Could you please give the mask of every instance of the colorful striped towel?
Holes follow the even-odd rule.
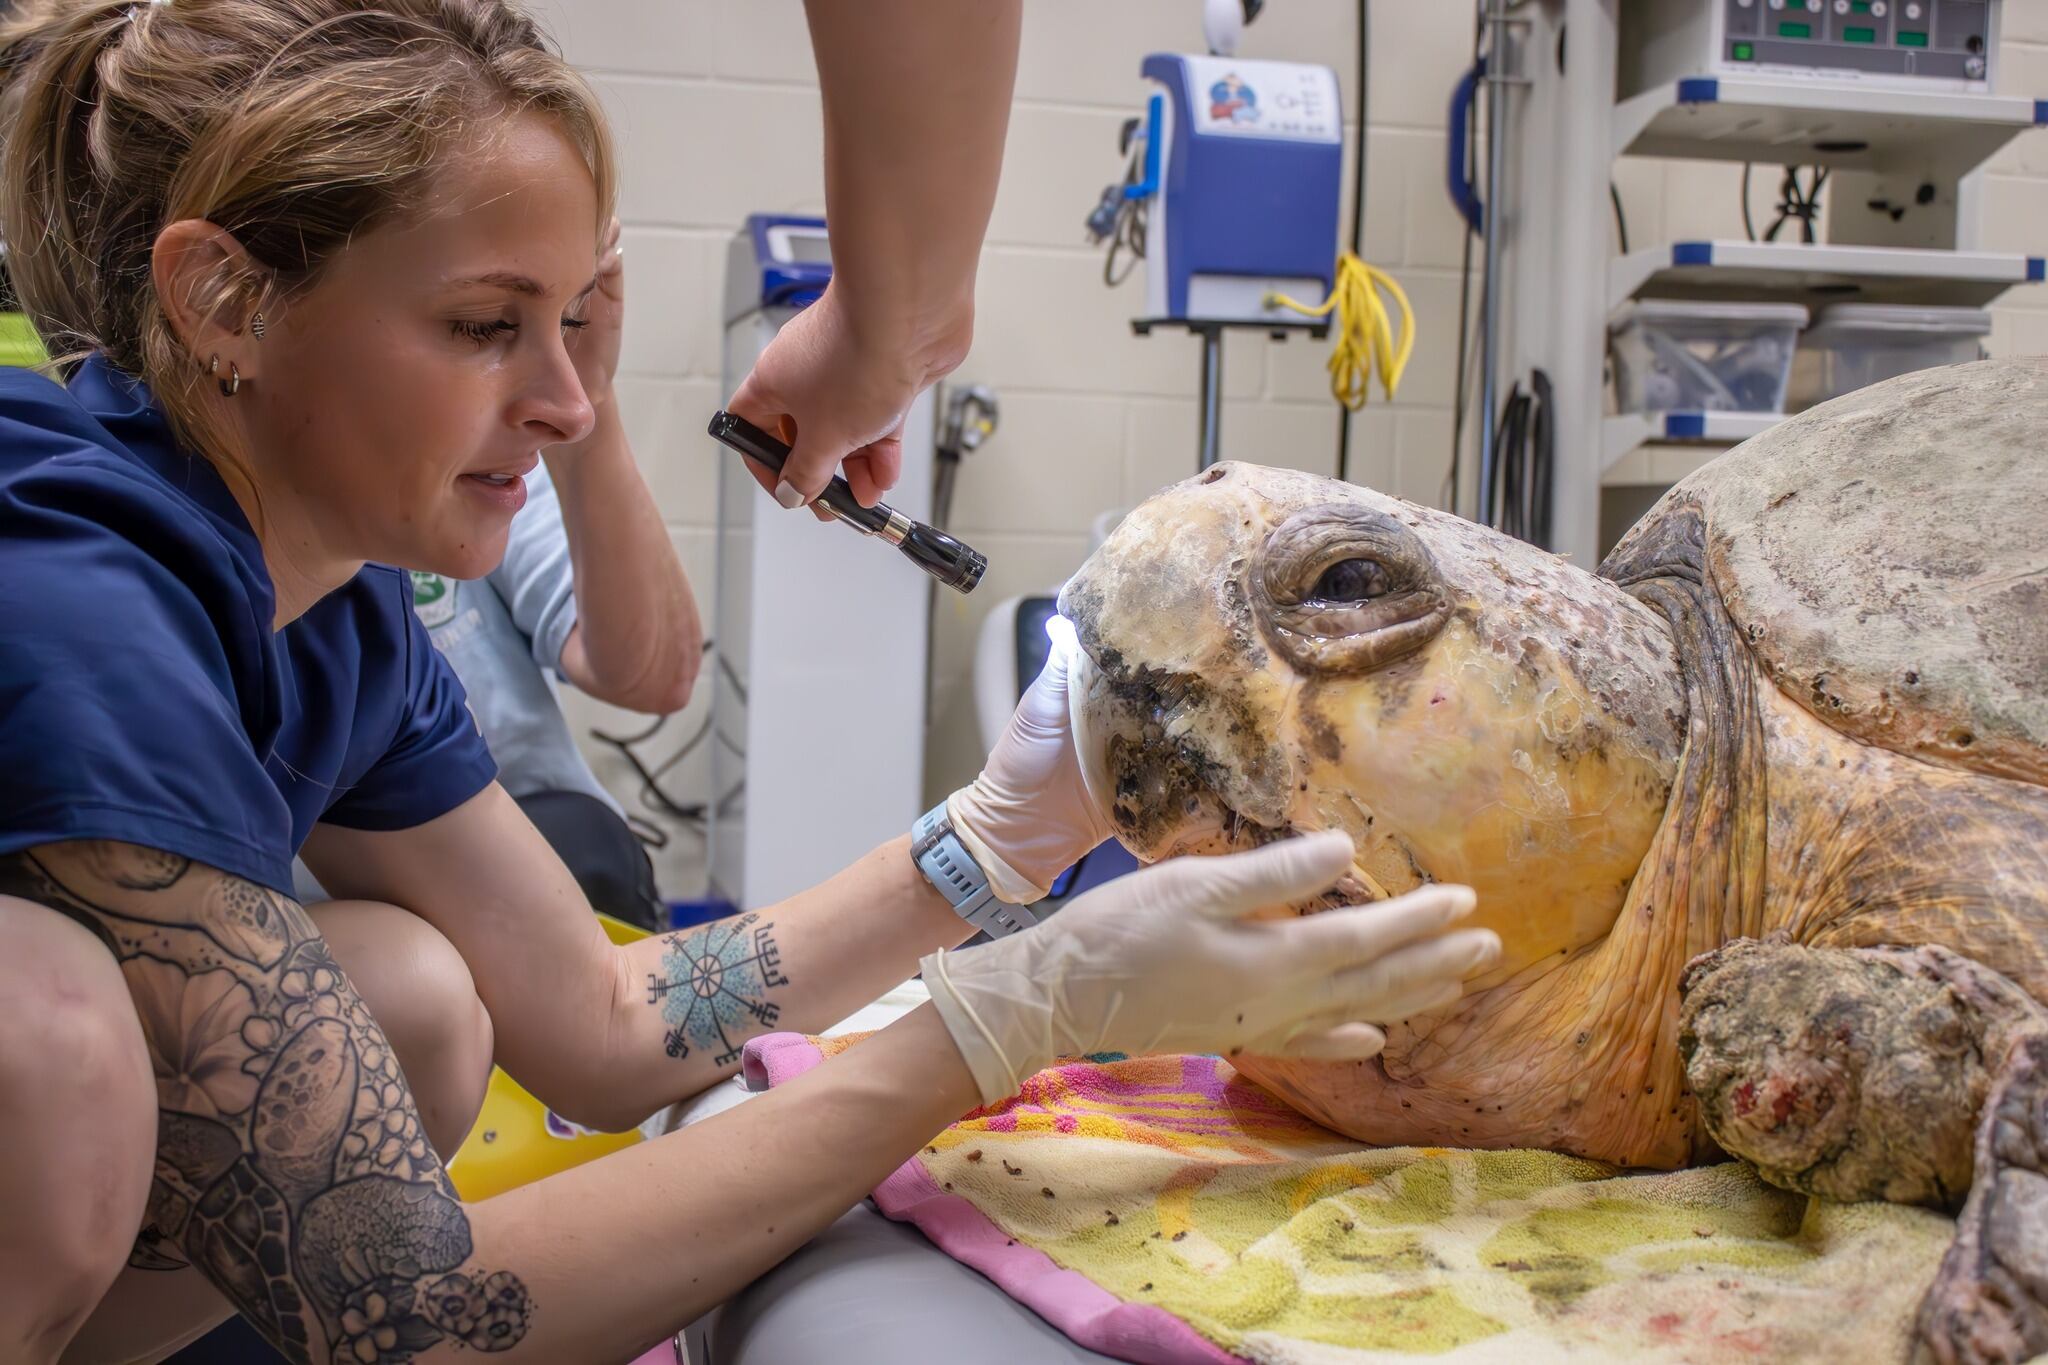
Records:
[[[1306,1121],[1213,1056],[1071,1061],[1035,1076],[1015,1100],[958,1121],[874,1191],[882,1213],[911,1224],[1087,1348],[1148,1365],[1294,1365],[1465,1362],[1726,1362],[1903,1359],[1912,1313],[1952,1235],[1952,1222],[1930,1212],[1885,1205],[1828,1205],[1765,1186],[1740,1164],[1628,1177],[1597,1164],[1548,1153],[1365,1148]],[[779,1034],[750,1042],[744,1066],[755,1089],[789,1080],[854,1041]]]

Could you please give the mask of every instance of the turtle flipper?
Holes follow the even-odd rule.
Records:
[[[2048,1014],[2007,977],[1942,948],[1815,949],[1785,942],[1739,940],[1689,963],[1683,981],[1680,1045],[1706,1130],[1723,1149],[1752,1163],[1774,1185],[1839,1201],[1883,1199],[1961,1212],[1958,1235],[1921,1307],[1915,1330],[1915,1358],[1943,1365],[2016,1365],[2048,1350]]]
[[[2048,1029],[2014,1040],[1998,1068],[1976,1138],[1976,1178],[1958,1221],[1958,1234],[1921,1306],[1916,1329],[1919,1359],[1946,1365],[1968,1365],[2028,1361],[2048,1350]]]

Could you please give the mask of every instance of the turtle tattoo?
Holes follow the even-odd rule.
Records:
[[[2048,1349],[2048,361],[1952,366],[1883,383],[1784,421],[1676,485],[1593,572],[1452,515],[1300,472],[1226,463],[1162,492],[1129,516],[1061,594],[1087,656],[1074,677],[1073,716],[1091,792],[1141,859],[1244,848],[1306,830],[1343,829],[1359,854],[1332,901],[1369,902],[1435,880],[1470,883],[1506,954],[1458,1003],[1425,1017],[1385,1020],[1384,1054],[1362,1064],[1244,1057],[1242,1069],[1314,1119],[1363,1141],[1555,1148],[1627,1166],[1668,1168],[1731,1154],[1777,1185],[1837,1200],[1885,1199],[1954,1211],[1958,1234],[1918,1312],[1913,1352],[1936,1362],[2022,1362]]]

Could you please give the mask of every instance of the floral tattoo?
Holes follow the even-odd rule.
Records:
[[[534,1307],[523,1283],[510,1272],[475,1267],[469,1220],[431,1146],[390,1045],[303,910],[286,896],[174,856],[122,843],[55,844],[0,858],[0,893],[38,902],[80,921],[114,952],[143,1026],[159,1100],[158,1145],[146,1216],[129,1264],[164,1271],[195,1264],[289,1360],[398,1365],[439,1344],[457,1342],[479,1351],[507,1350],[525,1337]]]

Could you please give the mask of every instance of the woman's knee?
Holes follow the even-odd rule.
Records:
[[[424,920],[400,908],[375,902],[335,901],[308,908],[336,958],[367,1005],[394,1052],[435,1146],[446,1156],[462,1140],[480,1108],[488,1082],[494,1046],[493,1026],[467,965],[454,945]]]
[[[27,901],[0,896],[0,937],[10,949],[0,960],[0,1284],[0,1356],[35,1360],[55,1357],[125,1265],[144,1217],[156,1137],[156,1093],[150,1057],[126,984],[114,957],[91,932],[55,911]]]

